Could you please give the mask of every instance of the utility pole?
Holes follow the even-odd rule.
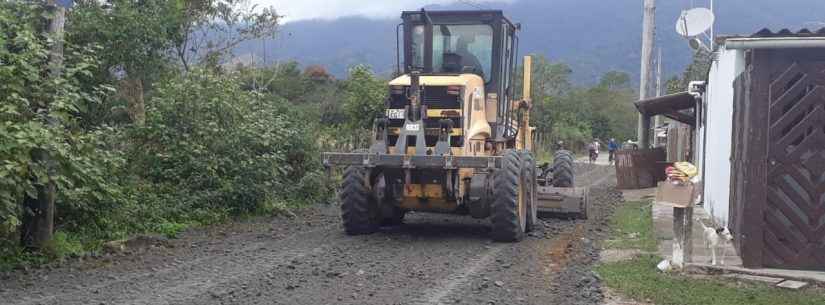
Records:
[[[54,224],[56,186],[51,177],[54,173],[55,167],[47,151],[43,149],[36,149],[31,152],[33,162],[45,166],[49,177],[44,184],[36,186],[37,198],[26,196],[23,202],[24,211],[21,228],[21,245],[29,249],[40,249],[53,238]],[[65,17],[65,7],[58,5],[55,0],[48,0],[46,10],[51,13],[46,35],[52,39],[53,43],[50,47],[48,69],[50,78],[58,78],[62,75],[63,63],[63,44]],[[42,106],[47,112],[49,106]],[[52,125],[53,120],[46,123]]]
[[[663,95],[662,88],[662,50],[659,46],[658,53],[656,63],[657,66],[656,71],[656,81],[655,94],[657,98]],[[663,124],[663,117],[660,115],[656,115],[653,128],[657,128]],[[654,146],[659,146],[659,138],[654,132]]]
[[[652,75],[651,62],[652,64],[652,52],[654,39],[655,23],[655,0],[644,0],[643,31],[641,57],[641,63],[640,100],[648,99],[649,88],[650,84],[649,80]],[[649,137],[650,123],[650,119],[639,113],[637,133],[639,145],[642,149],[647,149],[650,145]]]

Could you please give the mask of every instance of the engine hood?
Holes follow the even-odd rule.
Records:
[[[459,75],[424,75],[420,76],[419,81],[420,85],[427,86],[468,86],[472,84],[483,84],[482,78],[474,74],[461,74]],[[409,74],[405,74],[396,78],[389,82],[389,86],[409,86],[411,82]]]

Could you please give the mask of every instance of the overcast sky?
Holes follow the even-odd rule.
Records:
[[[284,16],[285,22],[309,19],[333,19],[346,16],[362,16],[379,18],[398,17],[401,10],[414,10],[419,9],[423,6],[433,4],[468,3],[511,2],[516,0],[487,0],[483,1],[475,0],[250,0],[258,5],[273,6],[279,14]]]

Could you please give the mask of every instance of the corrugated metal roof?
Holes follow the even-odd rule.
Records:
[[[691,125],[695,125],[695,116],[691,113],[682,112],[682,110],[692,109],[696,106],[696,101],[693,95],[687,92],[672,94],[638,101],[634,104],[641,114],[646,116],[663,115],[675,120]]]
[[[757,38],[780,37],[825,37],[825,28],[814,31],[807,29],[802,29],[795,32],[788,29],[784,29],[774,32],[767,28],[765,28],[749,36],[752,38]]]

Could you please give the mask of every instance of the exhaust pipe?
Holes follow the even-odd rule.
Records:
[[[420,76],[420,71],[411,71],[410,76],[411,81],[410,92],[409,101],[410,99],[410,108],[408,117],[411,121],[416,122],[421,119],[421,99]]]

